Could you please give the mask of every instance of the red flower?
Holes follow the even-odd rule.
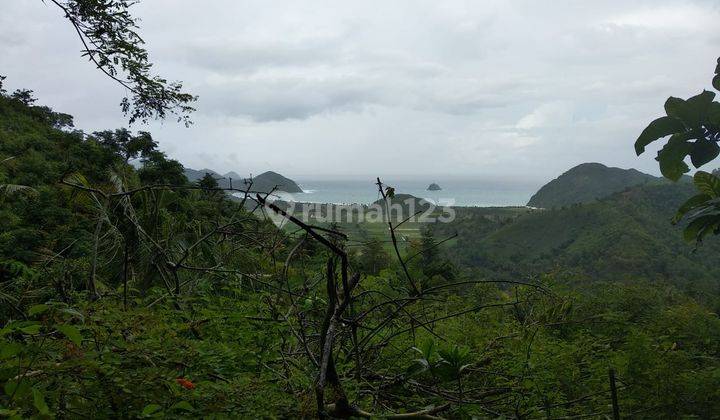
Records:
[[[183,378],[178,378],[177,377],[176,382],[183,387],[190,390],[194,389],[196,386],[193,382],[187,379]]]

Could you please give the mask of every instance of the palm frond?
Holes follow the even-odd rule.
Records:
[[[0,184],[0,195],[8,196],[21,193],[31,195],[37,194],[37,192],[34,188],[27,186],[23,185],[11,184]]]

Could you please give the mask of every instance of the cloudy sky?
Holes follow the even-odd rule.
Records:
[[[273,169],[293,177],[436,174],[478,176],[494,175],[546,181],[579,162],[594,161],[657,173],[653,150],[637,159],[631,144],[647,123],[659,115],[666,97],[692,95],[709,86],[716,59],[720,54],[719,7],[715,1],[478,1],[347,1],[145,0],[134,8],[157,71],[169,79],[184,81],[188,90],[200,96],[192,128],[187,129],[170,121],[132,128],[149,130],[169,155],[189,167],[253,173]],[[89,131],[126,125],[118,105],[125,90],[104,77],[79,55],[80,41],[57,8],[40,0],[4,0],[0,17],[0,74],[6,75],[8,88],[32,88],[44,104],[75,116],[76,126]]]

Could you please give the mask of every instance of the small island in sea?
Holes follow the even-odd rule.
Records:
[[[436,183],[432,183],[428,186],[427,190],[430,191],[439,191],[443,189]]]

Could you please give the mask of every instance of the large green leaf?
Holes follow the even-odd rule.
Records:
[[[715,97],[715,93],[704,89],[703,92],[686,100],[686,104],[693,116],[692,122],[699,123],[697,122],[702,122],[707,119],[708,112],[711,104],[712,104]]]
[[[49,306],[45,304],[39,304],[31,307],[28,311],[28,315],[32,316],[35,315],[40,314],[48,310]]]
[[[82,336],[78,329],[74,326],[68,324],[56,325],[57,330],[61,332],[71,340],[75,345],[80,346],[82,342]]]
[[[661,173],[667,178],[676,181],[685,173],[689,171],[688,165],[684,162],[684,158],[692,151],[693,145],[685,140],[685,136],[676,134],[672,136],[666,145],[659,151],[656,159],[660,165]]]
[[[18,329],[20,330],[20,331],[26,334],[33,335],[35,335],[39,333],[41,328],[41,325],[37,324],[32,324],[34,325],[29,325]]]
[[[684,131],[684,126],[681,121],[676,118],[665,116],[653,121],[646,127],[638,138],[635,143],[635,150],[638,156],[645,151],[646,146],[656,140],[663,137]]]
[[[169,410],[175,410],[192,411],[195,409],[194,408],[189,402],[185,401],[179,401],[171,406]]]
[[[720,222],[720,215],[704,215],[692,220],[683,233],[684,239],[689,242],[695,241],[700,242],[707,234],[716,230]]]
[[[700,192],[714,198],[720,197],[720,178],[710,173],[703,171],[697,171],[694,176],[693,179],[695,185]]]
[[[709,122],[716,126],[720,126],[720,103],[716,102],[712,102],[709,107],[708,112],[708,118]]]
[[[41,415],[50,415],[50,410],[45,400],[43,393],[38,389],[34,388],[32,389],[33,397],[33,405],[38,411]]]
[[[708,204],[706,203],[712,199],[710,195],[702,193],[694,196],[690,198],[684,203],[680,206],[677,212],[672,221],[674,223],[679,222],[684,216],[688,212],[694,209],[702,206]]]
[[[690,155],[692,164],[697,168],[698,168],[715,159],[720,153],[720,146],[714,141],[706,139],[700,139],[695,142]]]
[[[666,115],[678,119],[684,123],[684,122],[687,117],[685,114],[687,107],[684,99],[670,96],[665,102],[664,107]]]
[[[680,160],[674,160],[668,159],[666,160],[660,160],[660,165],[661,173],[667,178],[673,181],[679,180],[681,176],[689,171],[689,167],[684,161]]]
[[[688,129],[693,129],[698,127],[707,118],[708,110],[715,96],[713,92],[703,90],[703,92],[686,100],[680,98],[672,97],[668,98],[665,104],[665,110],[667,115],[681,120]]]
[[[142,410],[141,415],[145,417],[147,417],[157,413],[162,410],[162,406],[161,406],[157,404],[149,404]]]

